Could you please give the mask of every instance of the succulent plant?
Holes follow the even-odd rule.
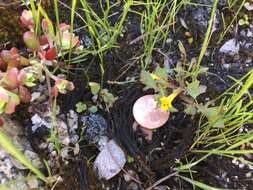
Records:
[[[33,13],[28,10],[24,10],[19,18],[22,25],[29,29],[23,35],[23,39],[26,46],[29,50],[33,52],[32,56],[28,59],[21,55],[18,50],[14,47],[9,50],[2,50],[0,53],[0,114],[2,113],[11,114],[15,112],[16,106],[20,104],[20,102],[27,103],[31,101],[31,93],[29,88],[36,86],[36,81],[44,75],[50,80],[54,80],[55,84],[52,90],[53,96],[57,97],[59,93],[64,94],[74,89],[74,84],[71,82],[63,78],[55,76],[47,69],[46,65],[49,63],[57,64],[57,58],[61,50],[61,55],[68,53],[68,49],[76,47],[79,45],[79,38],[70,32],[70,26],[64,23],[60,24],[60,31],[56,35],[51,21],[47,19],[42,19],[41,25],[43,34],[37,35],[34,31],[34,22]],[[69,44],[71,40],[73,44]],[[52,88],[49,85],[48,88]]]

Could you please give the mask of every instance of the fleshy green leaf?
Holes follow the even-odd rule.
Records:
[[[23,40],[24,40],[26,46],[32,50],[34,51],[39,49],[40,45],[37,35],[33,32],[29,31],[27,32],[25,32],[23,36]]]
[[[111,108],[117,99],[117,97],[114,97],[112,93],[111,93],[106,89],[102,89],[100,92],[100,94],[103,100],[107,105],[110,109]]]
[[[98,110],[97,106],[93,105],[94,106],[89,107],[88,110],[90,113],[96,113]]]
[[[97,95],[100,90],[101,89],[100,84],[99,84],[95,82],[89,82],[89,84],[91,91],[93,95]]]
[[[134,162],[134,158],[128,155],[127,158],[127,162],[131,164],[132,163]]]
[[[86,104],[85,104],[82,102],[78,102],[76,105],[76,112],[80,113],[86,110],[87,108]]]

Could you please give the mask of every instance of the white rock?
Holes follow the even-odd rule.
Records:
[[[30,188],[33,189],[38,188],[39,184],[38,180],[35,178],[31,178],[33,179],[29,179],[27,183]]]
[[[253,35],[253,33],[249,28],[247,32],[247,37],[252,37]]]
[[[236,39],[232,38],[234,39],[231,39],[226,42],[224,43],[226,44],[223,44],[219,51],[226,54],[232,55],[232,56],[238,53],[240,48],[239,42],[238,44],[236,41]]]
[[[110,140],[104,148],[98,155],[94,163],[94,170],[97,171],[99,178],[103,178],[107,180],[111,179],[113,177],[119,173],[125,164],[126,162],[126,158],[124,153],[122,149],[118,146],[114,140]]]
[[[241,163],[240,165],[239,163],[239,168],[244,168],[245,164]]]
[[[251,172],[247,172],[245,175],[245,177],[249,178],[253,175],[252,174]]]
[[[68,146],[70,142],[70,140],[69,136],[65,136],[67,137],[64,137],[61,141],[62,144]]]
[[[33,92],[31,96],[32,96],[31,101],[32,102],[37,99],[41,96],[41,93],[39,92]]]
[[[248,2],[247,1],[244,5],[244,6],[248,11],[252,11],[253,9],[253,4],[252,4]]]
[[[223,66],[225,69],[228,69],[231,65],[227,63],[224,63]]]

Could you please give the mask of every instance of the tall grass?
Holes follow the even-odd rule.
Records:
[[[119,36],[122,32],[123,26],[131,6],[132,6],[133,2],[132,0],[126,0],[124,4],[122,12],[117,14],[119,15],[116,23],[113,26],[110,21],[110,17],[116,14],[111,12],[115,7],[119,5],[119,3],[112,4],[109,0],[104,1],[100,0],[98,1],[100,6],[101,14],[98,14],[89,3],[85,0],[80,0],[80,2],[82,7],[81,11],[82,10],[86,16],[81,19],[84,22],[82,28],[87,28],[88,34],[91,40],[91,44],[92,44],[90,48],[86,48],[81,51],[80,54],[71,60],[71,63],[77,63],[81,62],[91,55],[98,56],[100,60],[101,80],[101,84],[103,83],[104,67],[104,54],[109,50],[118,46],[117,41]]]
[[[234,159],[248,165],[253,166],[253,162],[246,157],[241,157],[247,154],[253,154],[253,149],[250,147],[242,148],[253,140],[253,130],[251,127],[247,133],[241,131],[242,128],[253,124],[253,101],[252,96],[249,92],[253,84],[253,69],[238,81],[237,79],[234,85],[233,85],[225,92],[215,100],[215,104],[224,108],[224,114],[223,118],[225,127],[221,128],[216,128],[203,117],[201,117],[199,128],[196,134],[196,138],[190,150],[190,154],[186,157],[186,161],[188,156],[191,158],[190,163],[182,164],[182,163],[173,170],[178,171],[178,176],[182,179],[190,183],[195,187],[199,187],[201,189],[209,189],[220,190],[220,188],[214,187],[201,182],[197,179],[193,179],[194,175],[198,170],[196,166],[207,159],[209,156],[214,155],[226,157],[229,159]],[[184,176],[188,172],[191,178]]]
[[[216,100],[216,102],[221,102],[219,106],[223,107],[224,113],[224,119],[223,117],[225,128],[213,128],[210,123],[206,122],[200,125],[198,133],[200,134],[196,140],[192,148],[198,144],[209,146],[217,144],[225,144],[229,145],[233,144],[233,146],[226,147],[229,149],[238,147],[242,143],[247,139],[246,141],[253,139],[252,134],[253,134],[253,130],[245,134],[243,133],[238,133],[242,127],[253,123],[253,108],[252,110],[253,102],[252,97],[249,92],[248,92],[253,83],[253,69],[241,79],[236,81],[236,85],[233,85],[232,87]]]
[[[224,18],[223,21],[224,31],[220,34],[217,44],[220,44],[224,38],[225,36],[233,26],[234,23],[238,20],[238,16],[241,11],[243,7],[246,2],[246,0],[229,0],[228,3],[228,8],[231,9],[235,8],[236,3],[239,2],[240,4],[239,3],[239,8],[238,8],[233,16],[232,20],[227,24],[225,23],[226,21]]]
[[[202,46],[199,56],[197,63],[198,68],[199,67],[203,58],[207,48],[212,35],[213,29],[213,27],[215,23],[214,22],[216,15],[217,5],[219,1],[220,0],[215,0],[213,4],[213,5],[210,17],[209,24],[207,30],[205,34],[205,36]]]
[[[153,52],[159,43],[163,46],[168,38],[170,29],[174,22],[174,19],[177,13],[185,2],[186,1],[176,1],[178,0],[173,1],[165,0],[166,1],[158,0],[149,0],[145,2],[136,1],[134,5],[137,6],[144,6],[144,11],[140,12],[132,11],[137,14],[141,16],[141,21],[140,26],[142,34],[141,39],[144,43],[144,51],[141,57],[141,64],[142,68],[146,68],[150,64],[152,60],[152,56]]]

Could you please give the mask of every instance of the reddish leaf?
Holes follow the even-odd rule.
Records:
[[[6,112],[4,113],[10,114],[14,112],[15,112],[15,107],[20,103],[20,99],[19,98],[15,93],[11,92],[0,86],[0,108],[1,114],[4,110]]]
[[[0,90],[0,102],[7,102],[9,99],[8,94],[7,94],[5,89],[1,87]]]
[[[54,29],[50,30],[48,21],[45,19],[43,19],[42,22],[42,29],[44,33],[45,37],[46,36],[49,46],[49,47],[53,47],[54,39],[55,41],[54,37],[55,35],[53,30]],[[52,24],[51,22],[50,24]]]
[[[43,35],[39,37],[39,41],[41,46],[47,45],[48,44],[48,40],[46,36],[44,35]]]
[[[26,58],[22,56],[20,56],[20,65],[23,66],[28,66],[29,64],[29,60]]]
[[[32,12],[29,10],[24,10],[21,15],[20,18],[21,23],[25,26],[31,29],[32,27],[33,29],[34,24]]]
[[[18,67],[20,62],[20,56],[18,50],[15,48],[10,49],[12,50],[2,50],[1,54],[0,54],[3,61],[7,64],[8,70],[14,67]]]
[[[20,104],[20,100],[18,96],[15,94],[11,92],[4,89],[5,88],[0,88],[0,94],[4,95],[4,96],[6,99],[5,95],[9,96],[8,97],[7,101],[5,101],[6,103],[7,104],[3,106],[5,106],[4,109],[5,113],[8,114],[14,113],[15,111],[16,106]],[[4,103],[3,101],[2,103]]]
[[[19,52],[17,48],[14,47],[10,49],[10,52],[12,56],[19,56]]]
[[[75,88],[74,84],[72,82],[68,82],[67,88],[69,91],[73,91]]]
[[[60,25],[60,29],[63,30],[69,30],[70,29],[70,25],[68,25],[65,23],[61,23]]]
[[[7,67],[7,65],[1,58],[0,56],[0,70],[5,71]]]
[[[58,92],[62,94],[66,94],[68,90],[69,91],[75,90],[74,89],[74,84],[71,82],[65,79],[63,79],[59,78],[55,80],[55,86],[53,87],[55,92],[52,93],[57,96],[58,94]]]
[[[55,98],[56,97],[58,96],[58,89],[55,85],[52,89],[52,94]]]
[[[42,28],[43,32],[47,34],[49,31],[49,27],[48,23],[46,19],[43,19],[41,23]]]
[[[11,70],[7,71],[5,76],[3,80],[3,82],[6,86],[9,89],[13,89],[17,87],[18,83],[17,77],[19,72],[17,68],[12,68]]]
[[[19,84],[24,85],[25,82],[27,77],[26,78],[26,73],[25,72],[21,70],[18,75],[17,78]]]
[[[0,126],[1,128],[4,124],[4,121],[2,117],[0,117]]]
[[[57,48],[52,47],[54,48],[50,48],[46,53],[45,57],[47,60],[51,60],[55,59],[57,54],[56,49]]]
[[[29,32],[25,32],[23,35],[23,39],[27,47],[34,51],[38,50],[40,46],[40,44],[37,36],[34,32],[28,31]]]
[[[7,63],[11,61],[12,57],[11,52],[8,50],[2,50],[0,54],[1,57],[4,62]]]
[[[30,102],[31,98],[31,94],[29,90],[25,87],[21,85],[19,87],[19,95],[21,102],[27,103]]]

